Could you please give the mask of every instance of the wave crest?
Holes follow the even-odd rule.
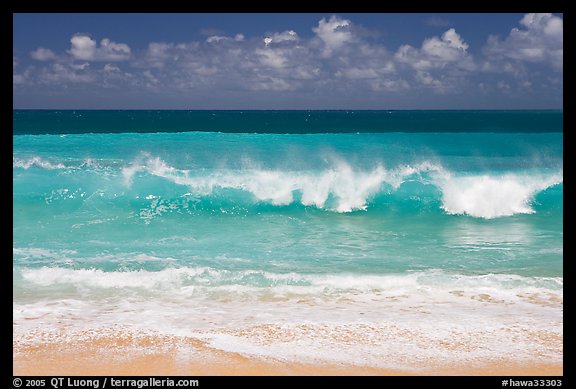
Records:
[[[442,189],[442,208],[449,214],[463,214],[488,219],[519,214],[530,214],[535,212],[531,205],[536,194],[553,186],[563,182],[562,174],[558,173],[550,176],[536,176],[514,175],[492,176],[486,175],[463,177],[448,177],[439,179],[439,184]]]
[[[441,191],[440,206],[447,214],[464,215],[488,219],[535,212],[532,205],[535,196],[540,192],[563,182],[562,172],[528,175],[524,173],[499,175],[475,175],[457,176],[436,164],[425,162],[413,166],[405,165],[387,169],[381,163],[370,170],[355,169],[345,161],[336,161],[330,168],[319,171],[293,171],[254,169],[232,170],[216,170],[206,173],[174,168],[157,157],[149,157],[122,170],[125,185],[131,185],[137,173],[145,173],[168,180],[178,185],[186,186],[193,196],[203,197],[212,195],[217,189],[230,189],[250,193],[257,201],[279,206],[286,206],[294,203],[342,213],[368,209],[369,202],[380,194],[392,194],[405,183],[414,181],[424,185],[432,185]]]
[[[393,169],[386,169],[380,164],[370,170],[355,169],[344,161],[337,161],[328,169],[320,171],[291,171],[256,169],[213,171],[206,175],[198,175],[191,171],[174,168],[159,158],[146,158],[143,162],[123,168],[124,183],[128,186],[132,185],[136,173],[143,172],[166,179],[176,184],[188,187],[193,195],[206,196],[213,194],[216,189],[230,189],[248,192],[257,200],[279,206],[288,205],[297,202],[305,206],[314,206],[320,209],[326,209],[342,213],[366,209],[369,200],[384,189],[397,189],[406,178],[423,172],[440,170],[442,168],[427,162],[416,166],[403,166]]]
[[[536,195],[563,182],[563,170],[527,170],[503,173],[477,174],[450,171],[439,164],[428,161],[390,167],[381,163],[361,168],[334,157],[330,164],[321,168],[295,169],[267,169],[251,165],[241,168],[222,168],[184,169],[172,166],[160,158],[143,153],[128,165],[107,162],[105,167],[98,161],[86,159],[69,166],[61,163],[53,163],[38,157],[26,159],[13,159],[13,167],[27,170],[33,166],[48,170],[65,169],[69,179],[61,179],[59,188],[50,190],[53,185],[53,178],[43,181],[36,178],[29,184],[39,187],[36,191],[47,191],[46,201],[53,203],[55,193],[76,193],[69,185],[78,185],[82,198],[91,199],[90,190],[97,188],[98,196],[111,199],[127,196],[150,201],[149,207],[140,210],[143,215],[159,215],[157,205],[161,203],[168,211],[188,207],[188,200],[210,199],[206,206],[219,206],[221,199],[225,204],[248,205],[253,202],[281,206],[298,205],[341,213],[367,211],[369,207],[381,208],[394,203],[432,205],[451,215],[463,215],[488,219],[534,213]],[[550,205],[557,204],[557,197],[552,196]],[[91,176],[81,175],[90,170]]]

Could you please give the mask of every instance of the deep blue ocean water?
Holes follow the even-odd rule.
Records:
[[[13,262],[15,335],[35,329],[77,325],[78,321],[94,326],[116,324],[178,332],[230,326],[310,321],[316,323],[355,323],[360,314],[370,323],[419,321],[402,313],[420,305],[438,312],[438,319],[466,327],[483,320],[493,327],[515,325],[504,314],[517,310],[523,326],[561,332],[563,280],[563,144],[562,111],[14,111],[13,150]]]

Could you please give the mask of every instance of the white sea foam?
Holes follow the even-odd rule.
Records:
[[[35,156],[28,159],[21,159],[13,157],[13,168],[19,168],[28,169],[32,167],[36,167],[50,170],[67,168],[61,163],[52,163],[41,158],[42,157]]]
[[[494,275],[468,276],[436,271],[396,275],[332,275],[280,274],[258,271],[227,271],[208,268],[183,268],[158,271],[106,272],[90,269],[41,268],[22,270],[23,282],[27,282],[26,295],[13,297],[14,340],[17,348],[37,342],[55,342],[104,334],[112,328],[120,328],[127,333],[138,333],[196,337],[205,341],[210,347],[251,356],[295,361],[344,363],[388,367],[414,367],[421,360],[425,365],[499,358],[558,361],[562,355],[563,281],[560,277],[526,277],[515,275]],[[111,335],[118,336],[121,332],[114,330]],[[270,286],[261,287],[262,279]]]
[[[255,201],[280,206],[285,206],[296,203],[341,213],[368,209],[372,200],[378,195],[392,193],[409,180],[436,186],[441,193],[441,208],[448,214],[465,215],[487,219],[534,213],[533,200],[538,193],[563,182],[562,170],[550,173],[532,172],[479,174],[475,175],[454,173],[435,163],[425,161],[417,164],[386,167],[380,163],[368,170],[354,167],[344,160],[333,158],[330,166],[319,170],[278,170],[258,167],[251,163],[246,163],[246,169],[218,169],[195,171],[173,167],[161,159],[147,154],[142,154],[129,165],[122,168],[121,173],[125,186],[133,186],[134,180],[149,176],[159,177],[186,188],[189,195],[193,197],[209,196],[220,190],[235,190],[251,194]],[[52,163],[36,156],[28,159],[13,159],[13,166],[26,169],[36,166],[45,169],[75,168],[58,163]],[[151,210],[143,210],[143,216],[150,218],[178,205],[160,203],[160,199],[151,192],[142,197],[153,200],[158,207]],[[89,158],[84,160],[76,168],[89,168],[99,167],[98,163]]]
[[[527,277],[516,275],[502,275],[492,274],[475,276],[453,275],[438,271],[414,273],[399,275],[362,275],[340,274],[315,275],[291,273],[274,273],[252,270],[219,270],[207,267],[195,267],[169,268],[158,271],[149,271],[143,270],[107,272],[99,269],[75,269],[56,267],[41,267],[43,268],[21,270],[23,280],[30,283],[30,288],[69,285],[97,289],[140,288],[161,294],[186,295],[190,290],[182,292],[184,287],[204,287],[203,291],[224,291],[249,294],[258,292],[262,295],[273,293],[291,295],[329,296],[375,294],[393,296],[416,292],[426,294],[434,292],[449,292],[455,289],[486,290],[506,295],[520,291],[539,291],[549,293],[560,293],[564,285],[561,277]]]
[[[334,161],[332,167],[321,171],[292,171],[257,169],[227,170],[213,171],[210,175],[196,176],[189,170],[177,169],[167,164],[159,158],[147,156],[122,169],[125,185],[131,185],[137,172],[143,172],[169,180],[179,185],[187,186],[192,193],[200,196],[212,194],[215,189],[233,189],[249,192],[259,201],[266,202],[276,205],[288,205],[298,201],[303,205],[332,210],[341,213],[367,209],[367,203],[372,197],[381,191],[384,185],[397,189],[408,177],[424,172],[442,170],[439,166],[429,163],[424,163],[413,166],[403,165],[389,170],[379,165],[370,170],[355,169],[344,161]]]
[[[63,268],[44,267],[37,269],[26,269],[22,270],[22,278],[31,283],[40,286],[69,285],[92,288],[99,288],[103,289],[110,288],[140,288],[153,289],[166,288],[177,290],[185,279],[202,273],[206,269],[200,268],[172,268],[157,272],[153,272],[142,270],[118,272],[108,272],[98,269],[73,269]]]
[[[63,169],[70,170],[78,170],[82,169],[97,170],[101,171],[109,169],[111,161],[109,160],[105,162],[91,158],[77,159],[66,159],[61,162],[52,162],[38,156],[35,156],[30,158],[21,158],[13,157],[13,168],[21,168],[27,170],[33,167],[48,170],[59,170]]]
[[[51,250],[42,248],[30,247],[19,248],[13,247],[13,254],[21,257],[28,258],[56,258],[64,256],[72,255],[78,253],[74,250],[65,249],[61,250]]]
[[[231,189],[249,192],[258,201],[280,206],[298,202],[306,206],[313,206],[342,213],[368,209],[370,199],[383,192],[397,190],[404,182],[415,180],[425,184],[433,184],[441,190],[442,208],[449,214],[462,214],[487,219],[535,212],[532,205],[535,195],[548,188],[563,182],[562,171],[547,175],[522,173],[469,175],[456,176],[439,165],[430,162],[386,168],[380,164],[370,170],[355,169],[345,161],[334,159],[331,167],[320,171],[292,171],[255,168],[235,170],[215,170],[203,175],[195,175],[192,171],[172,167],[159,158],[146,155],[122,170],[125,184],[131,186],[135,173],[144,172],[187,187],[193,196],[209,196],[217,189]]]
[[[562,183],[563,179],[562,172],[547,176],[539,175],[532,176],[517,174],[508,174],[500,176],[493,176],[487,175],[456,177],[448,174],[439,177],[437,181],[442,190],[442,207],[448,214],[463,214],[488,219],[519,214],[529,214],[535,212],[531,204],[536,194],[552,186]]]

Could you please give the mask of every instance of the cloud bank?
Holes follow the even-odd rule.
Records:
[[[323,97],[329,102],[339,96],[366,98],[369,94],[373,100],[384,105],[421,95],[432,96],[453,96],[453,101],[474,91],[488,99],[495,94],[522,95],[552,88],[561,91],[563,67],[563,18],[549,14],[526,14],[505,37],[489,36],[482,47],[472,48],[461,34],[444,20],[431,20],[427,22],[447,28],[440,35],[424,37],[419,46],[404,44],[396,48],[386,47],[385,41],[370,38],[351,20],[334,15],[320,20],[312,29],[312,36],[304,38],[295,30],[276,31],[257,37],[247,37],[241,32],[231,36],[214,34],[201,41],[179,42],[150,42],[145,50],[133,51],[128,43],[116,42],[107,37],[94,38],[86,34],[72,35],[68,51],[58,53],[49,48],[39,47],[28,54],[29,65],[24,66],[20,58],[13,54],[13,82],[16,92],[32,88],[50,88],[54,90],[91,88],[160,97],[171,94],[197,102],[201,96],[210,96],[215,101],[222,95],[257,97],[283,96],[301,97],[306,101]]]

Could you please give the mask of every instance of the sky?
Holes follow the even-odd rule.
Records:
[[[563,102],[563,14],[501,13],[434,14],[426,13],[317,14],[313,13],[235,13],[133,14],[15,13],[13,17],[13,108],[18,109],[561,109]]]

